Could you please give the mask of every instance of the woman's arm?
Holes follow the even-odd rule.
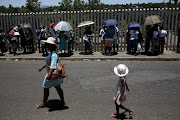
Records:
[[[49,69],[48,76],[46,78],[47,80],[51,80],[51,78],[52,74],[55,69]]]
[[[46,66],[45,64],[43,67],[39,69],[39,72],[42,72],[40,71],[46,67]]]
[[[46,78],[46,79],[51,80],[51,77],[54,70],[56,70],[57,66],[57,62],[58,56],[56,53],[53,53],[51,56],[51,65],[49,66],[51,66],[49,70],[48,75]]]

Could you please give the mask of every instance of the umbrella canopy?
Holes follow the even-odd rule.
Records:
[[[51,27],[51,26],[55,24],[53,23],[52,22],[49,26]]]
[[[93,24],[95,23],[92,21],[84,21],[80,23],[77,27],[80,27]]]
[[[72,27],[68,22],[64,21],[60,21],[54,24],[54,28],[57,32],[58,30],[61,31],[69,31],[74,29]]]
[[[119,23],[119,21],[115,19],[107,19],[109,20],[105,20],[103,23],[103,25],[108,26],[113,26]]]
[[[21,24],[19,25],[19,29],[24,29],[33,27],[28,23],[29,24],[25,23],[23,24]]]
[[[132,24],[131,24],[127,27],[129,28],[133,28],[136,27],[134,28],[141,27],[141,24],[139,23],[134,23]]]
[[[161,17],[156,15],[152,15],[145,18],[145,20],[144,25],[151,25],[156,24],[162,22],[161,18],[159,18]]]

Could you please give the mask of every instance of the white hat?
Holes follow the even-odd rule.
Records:
[[[127,66],[123,64],[119,64],[119,65],[114,67],[114,73],[118,76],[122,77],[127,75],[129,71]]]
[[[17,31],[18,31],[18,27],[16,25],[13,29]]]
[[[48,37],[48,39],[46,40],[41,40],[42,42],[43,43],[56,44],[56,39],[52,37]]]

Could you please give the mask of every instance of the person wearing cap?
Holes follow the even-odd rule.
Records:
[[[122,104],[125,100],[126,102],[126,94],[125,90],[127,89],[129,92],[128,84],[127,86],[126,79],[126,75],[127,75],[129,71],[127,66],[123,64],[119,64],[119,65],[114,67],[114,72],[119,78],[116,88],[116,93],[114,98],[113,98],[115,102],[116,108],[116,114],[112,114],[112,117],[114,117],[118,118],[120,116],[119,112],[119,108],[121,108],[129,112],[129,118],[132,119],[133,110],[123,106]]]
[[[46,45],[47,43],[47,47],[49,51],[50,49],[50,53],[46,58],[46,65],[45,65],[41,68],[39,69],[39,73],[42,69],[46,68],[47,74],[44,79],[43,85],[42,85],[44,89],[44,93],[43,102],[39,104],[35,105],[38,107],[36,108],[41,108],[46,107],[48,98],[49,96],[49,90],[51,87],[55,87],[60,97],[62,105],[65,105],[64,96],[64,94],[62,88],[60,86],[63,82],[63,78],[57,79],[55,79],[51,80],[51,77],[53,72],[57,67],[57,63],[59,62],[58,58],[58,54],[56,52],[56,42],[55,44],[56,39],[52,37],[50,37],[46,40],[42,40],[43,43],[44,41]],[[48,66],[50,66],[50,70],[49,68]]]
[[[19,35],[18,28],[16,25],[9,33],[9,35],[11,39],[10,40],[12,45],[13,53],[14,51],[14,56],[18,53],[16,53],[18,46],[19,48],[19,42],[18,38],[19,40]],[[17,33],[18,33],[18,35],[14,34]]]
[[[54,23],[51,23],[50,26],[51,27],[50,30],[50,36],[56,39],[57,39],[57,35],[56,32],[53,27],[54,25]]]

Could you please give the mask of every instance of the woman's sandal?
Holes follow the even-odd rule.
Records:
[[[133,116],[133,111],[132,111],[130,112],[129,113],[129,119],[133,119],[132,114]]]
[[[46,104],[44,103],[39,103],[41,104],[37,104],[36,107],[38,108],[42,108],[46,107]]]

